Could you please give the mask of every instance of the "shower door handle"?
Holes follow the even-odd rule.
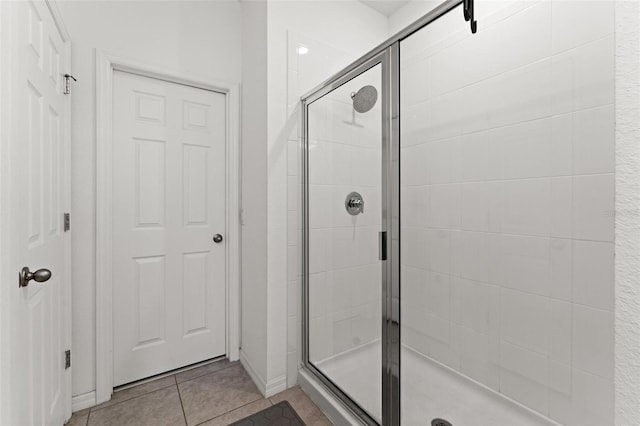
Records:
[[[383,261],[387,260],[387,232],[382,230],[379,234],[378,243],[379,241],[379,260]]]

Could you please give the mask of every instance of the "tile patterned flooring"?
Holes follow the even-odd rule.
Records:
[[[227,425],[284,400],[288,401],[308,426],[328,426],[332,424],[299,387],[295,387],[268,398],[263,398],[249,376],[238,362],[231,362],[224,359],[215,362],[119,391],[114,393],[111,400],[95,407],[74,413],[67,426],[152,426],[197,425],[218,426]]]

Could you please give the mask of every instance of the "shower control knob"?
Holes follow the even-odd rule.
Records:
[[[219,243],[223,241],[223,236],[220,234],[215,234],[213,237],[213,242],[215,243]]]
[[[350,215],[357,215],[364,212],[364,201],[362,197],[359,193],[355,192],[350,192],[352,193],[348,194],[345,200],[345,207],[347,211]]]

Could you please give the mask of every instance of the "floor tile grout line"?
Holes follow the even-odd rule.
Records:
[[[159,391],[164,390],[172,386],[176,386],[177,389],[177,383],[168,385],[137,395],[133,396],[130,398],[115,402],[114,403],[100,408],[96,408],[99,406],[90,407],[90,414],[96,411],[100,411],[109,408],[113,407],[122,403],[131,401],[139,398]]]
[[[175,384],[178,394],[182,411],[184,420],[185,422],[185,426],[188,426],[187,418],[186,417],[186,413],[184,407],[184,403],[183,403],[179,387],[177,383],[177,378],[176,380],[176,384]],[[175,376],[174,374],[174,378],[175,380]]]
[[[241,365],[239,362],[235,361],[233,362],[232,362],[228,365],[217,370],[197,376],[194,377],[180,382],[177,381],[177,374],[175,375],[176,377],[176,381],[178,385],[206,376],[212,374],[214,374],[232,367],[239,365]]]
[[[174,384],[169,385],[165,386],[155,389],[147,391],[138,395],[133,396],[129,398],[118,401],[103,407],[99,407],[99,405],[94,406],[89,408],[89,413],[111,407],[131,400],[157,391],[163,389],[165,389],[171,386],[177,386],[179,389],[179,385],[199,378],[220,372],[240,364],[236,360],[228,365],[217,370],[212,372],[203,374],[183,381],[182,382],[178,382],[177,374],[174,374],[143,383],[138,386],[143,386],[150,383],[171,377],[175,378],[174,379]],[[124,391],[137,388],[135,386],[122,390]],[[111,402],[112,400],[104,402]],[[211,365],[216,362],[215,360]],[[211,364],[205,364],[206,366]]]
[[[141,397],[157,391],[165,389],[172,386],[178,386],[174,378],[174,384],[167,385],[162,387],[147,391],[138,395],[133,396],[129,398],[118,401],[103,407],[95,406],[90,408],[90,412],[102,410],[134,399]],[[104,403],[110,402],[113,400],[109,400]],[[152,383],[151,381],[146,383]],[[134,389],[133,387],[129,389]]]
[[[199,426],[203,424],[212,420],[214,420],[230,413],[234,411],[238,410],[256,402],[260,401],[260,399],[255,399],[257,400],[252,401],[221,414],[218,415],[214,417],[203,421],[195,425],[195,426]],[[271,398],[262,398],[264,399],[270,403],[270,407],[274,405],[270,399]]]

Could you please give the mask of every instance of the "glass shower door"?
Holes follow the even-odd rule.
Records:
[[[382,74],[382,64],[378,62],[322,93],[307,103],[306,186],[306,255],[305,288],[307,366],[358,413],[364,413],[379,424],[381,420],[382,324],[382,263],[379,259],[379,233],[382,229],[382,149],[383,145]]]

